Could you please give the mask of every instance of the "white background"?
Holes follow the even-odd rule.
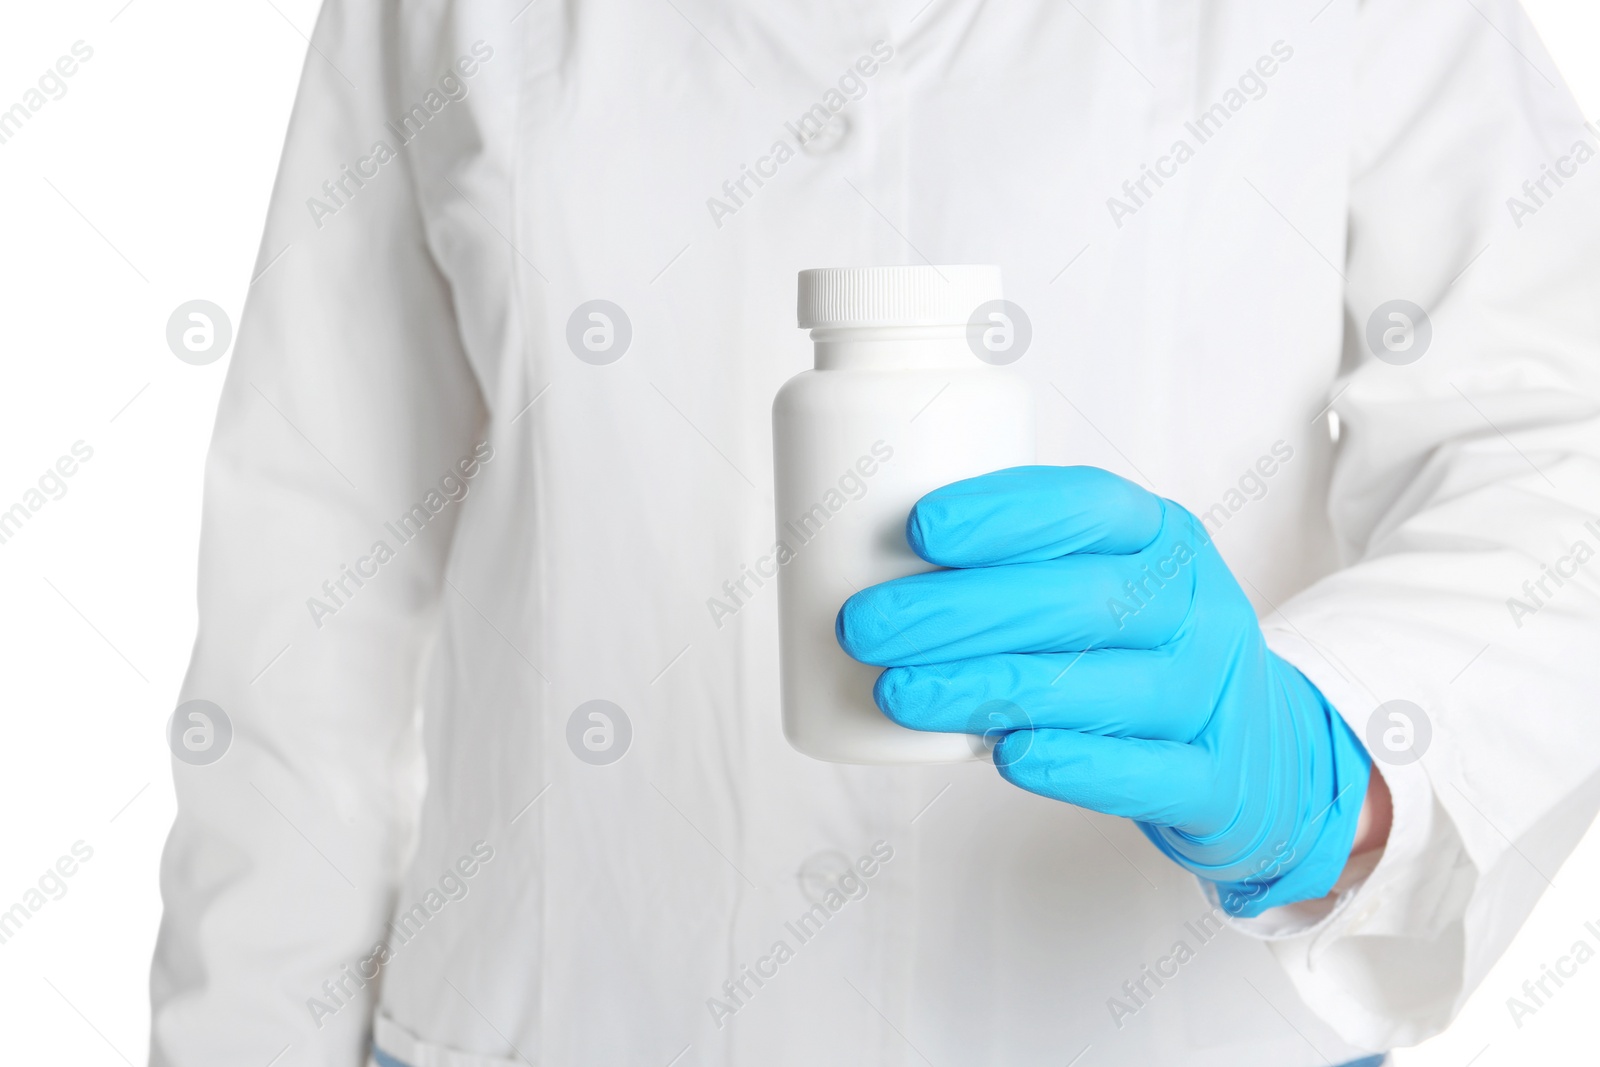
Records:
[[[148,1040],[148,964],[159,918],[157,858],[175,807],[164,731],[194,639],[196,558],[203,461],[227,360],[196,368],[176,360],[165,344],[165,321],[178,304],[200,297],[218,303],[237,321],[250,279],[276,161],[318,0],[107,0],[80,4],[13,4],[0,18],[0,111],[10,106],[80,39],[94,55],[0,152],[0,203],[7,204],[0,255],[0,511],[10,507],[80,440],[94,453],[15,537],[0,546],[0,675],[5,727],[0,758],[0,912],[14,904],[79,840],[94,854],[0,951],[0,1063],[143,1064]],[[1600,1000],[1600,959],[1586,965],[1536,1014],[1514,1025],[1505,1001],[1582,938],[1600,947],[1600,831],[1593,831],[1563,869],[1526,928],[1448,1033],[1396,1058],[1405,1067],[1575,1064],[1596,1062],[1594,1015]],[[1600,116],[1600,13],[1590,0],[1526,0],[1529,12],[1588,116]]]

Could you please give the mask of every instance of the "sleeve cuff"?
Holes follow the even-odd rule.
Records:
[[[1423,760],[1399,765],[1375,758],[1371,770],[1383,775],[1393,797],[1393,818],[1386,846],[1351,861],[1326,897],[1273,907],[1253,918],[1230,918],[1227,923],[1241,933],[1267,943],[1306,1003],[1346,1038],[1359,1045],[1384,1048],[1413,1043],[1437,1031],[1447,1020],[1451,993],[1414,1017],[1386,1009],[1383,946],[1442,938],[1461,923],[1474,880],[1473,865],[1457,832],[1436,798]],[[1376,706],[1372,695],[1334,666],[1333,658],[1296,632],[1264,628],[1269,647],[1314,683],[1364,745],[1368,721]],[[1216,899],[1215,889],[1202,885],[1207,898]]]

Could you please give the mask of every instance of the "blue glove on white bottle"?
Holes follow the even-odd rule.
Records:
[[[886,667],[873,692],[878,706],[895,722],[913,729],[993,733],[995,765],[1006,780],[1040,795],[1135,820],[1163,853],[1216,886],[1228,912],[1249,917],[1275,906],[1329,893],[1349,857],[1372,766],[1364,747],[1312,683],[1266,646],[1253,609],[1199,521],[1185,509],[1098,468],[1033,466],[1009,469],[944,486],[920,499],[908,517],[907,539],[921,558],[947,568],[871,586],[844,603],[835,627],[840,645],[859,661]]]

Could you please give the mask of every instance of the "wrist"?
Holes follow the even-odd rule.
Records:
[[[1393,813],[1392,793],[1375,763],[1370,770],[1365,800],[1359,817],[1355,836],[1350,853],[1351,858],[1383,848],[1387,843],[1392,823]]]

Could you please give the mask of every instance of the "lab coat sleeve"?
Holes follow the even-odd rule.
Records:
[[[178,809],[160,866],[164,911],[152,968],[152,1064],[188,1067],[276,1062],[351,1067],[362,1064],[375,983],[371,956],[383,933],[414,823],[419,778],[418,673],[437,612],[454,515],[472,503],[451,500],[472,457],[484,410],[457,333],[450,292],[427,248],[409,153],[388,123],[427,91],[399,70],[399,23],[409,5],[327,0],[314,33],[206,465],[199,583],[199,634],[181,698],[210,700],[225,712],[233,732],[223,757],[205,766],[173,761]]]
[[[1335,387],[1340,436],[1327,506],[1350,564],[1285,602],[1262,622],[1272,647],[1309,676],[1366,742],[1394,795],[1394,827],[1375,870],[1330,900],[1278,909],[1240,926],[1267,938],[1306,1002],[1352,1042],[1376,1049],[1413,1044],[1443,1029],[1508,944],[1597,812],[1600,736],[1593,698],[1600,685],[1600,302],[1596,143],[1532,29],[1513,0],[1367,0],[1356,19],[1354,145],[1347,265],[1346,375]],[[1379,360],[1367,343],[1368,319],[1386,302],[1402,298],[1426,310],[1432,340],[1413,363],[1416,347]],[[1392,345],[1405,346],[1404,324],[1383,314]]]

